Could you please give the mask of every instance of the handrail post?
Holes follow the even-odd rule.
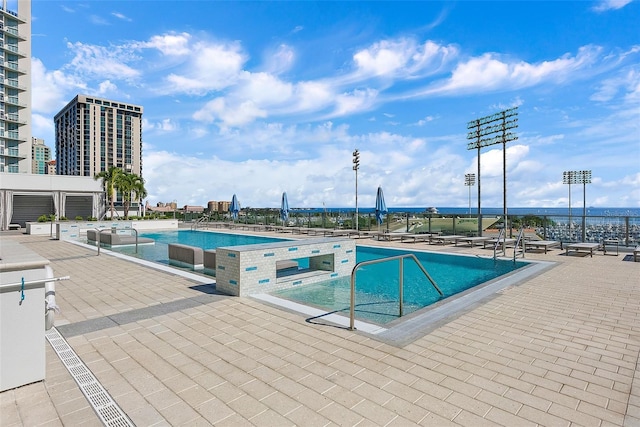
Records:
[[[101,232],[107,229],[102,229],[96,228],[97,233],[98,231],[97,240],[97,256],[101,255],[100,254],[101,240]]]
[[[373,264],[395,260],[400,260],[399,271],[400,316],[403,316],[403,278],[404,274],[403,269],[403,262],[404,258],[411,257],[441,297],[444,295],[433,279],[422,265],[414,254],[405,254],[384,258],[365,261],[356,264],[352,270],[351,276],[350,315],[350,330],[355,330],[355,276],[358,269],[363,266]]]
[[[404,277],[403,270],[404,261],[403,259],[399,259],[399,317],[403,317],[403,275]]]
[[[136,229],[132,227],[131,230],[133,230],[135,233],[135,252],[137,255],[138,251],[138,233],[137,229]]]

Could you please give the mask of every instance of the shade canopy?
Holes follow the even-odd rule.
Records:
[[[240,206],[235,193],[233,195],[230,206],[229,207],[229,211],[233,219],[235,220],[238,218],[238,214],[240,210]]]
[[[283,225],[288,221],[289,215],[289,208],[287,196],[286,192],[283,192],[282,196],[280,212],[280,216],[283,223]]]
[[[384,198],[383,192],[381,187],[378,187],[376,199],[375,212],[376,220],[378,224],[382,224],[384,215],[386,215],[388,211],[385,203]]]

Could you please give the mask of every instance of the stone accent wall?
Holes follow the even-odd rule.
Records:
[[[216,248],[216,289],[229,295],[244,296],[261,293],[267,293],[283,289],[310,284],[350,275],[356,263],[356,245],[353,239],[321,238],[292,241]],[[295,274],[278,275],[276,269],[276,261],[295,259],[309,258],[309,268],[300,270]]]

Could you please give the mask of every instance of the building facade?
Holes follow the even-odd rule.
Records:
[[[32,137],[32,174],[48,174],[49,164],[51,160],[51,149],[47,146],[45,144],[43,139]]]
[[[51,175],[55,175],[56,173],[56,160],[54,159],[47,162],[47,174]]]
[[[0,72],[3,76],[0,80],[0,172],[15,173],[30,173],[32,166],[31,135],[31,8],[31,0],[17,0],[18,10],[13,12],[7,8],[7,0],[2,0],[0,12],[0,53],[2,57],[0,64]]]
[[[78,95],[54,116],[55,127],[56,173],[60,175],[67,175],[92,177],[113,166],[142,177],[142,118],[143,110],[141,106],[84,95]]]

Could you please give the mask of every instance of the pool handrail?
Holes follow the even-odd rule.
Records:
[[[520,229],[516,242],[514,246],[514,251],[513,258],[514,264],[516,261],[516,257],[517,259],[518,254],[521,254],[524,259],[525,257],[524,235],[524,227]],[[520,250],[517,248],[521,247],[521,249]]]
[[[433,279],[414,254],[403,254],[400,255],[377,259],[358,262],[354,267],[351,274],[350,316],[350,330],[355,330],[355,276],[358,269],[363,266],[396,260],[400,260],[399,265],[399,317],[403,317],[403,260],[406,258],[412,258],[442,298],[444,295]]]
[[[506,254],[506,238],[505,229],[504,227],[500,229],[498,237],[494,245],[493,255],[493,259],[496,260],[497,256],[497,251],[500,244],[501,239],[503,239],[502,248],[503,256],[507,255]]]

